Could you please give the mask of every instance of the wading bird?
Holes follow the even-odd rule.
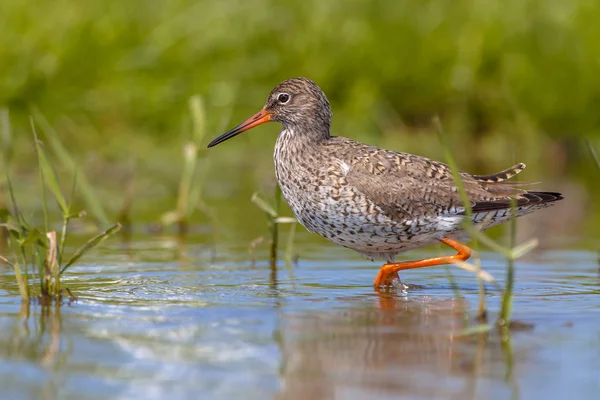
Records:
[[[298,220],[305,228],[326,238],[332,242],[354,250],[372,260],[381,258],[386,262],[381,268],[374,282],[375,288],[392,285],[400,270],[448,264],[456,260],[465,261],[470,257],[471,249],[463,244],[470,237],[460,224],[467,215],[451,171],[447,165],[421,156],[387,150],[372,146],[344,137],[330,135],[331,107],[323,91],[311,80],[304,78],[293,78],[280,83],[271,91],[263,108],[249,119],[212,141],[207,147],[212,147],[256,126],[270,121],[279,122],[283,126],[275,145],[274,160],[277,180],[284,196]],[[560,193],[524,190],[506,181],[526,168],[524,164],[518,164],[507,170],[489,175],[474,175],[460,171],[460,177],[472,209],[471,220],[480,230],[508,221],[511,215],[511,204],[516,204],[516,216],[521,216],[545,207],[562,198]],[[442,242],[457,251],[456,255],[404,262],[394,262],[394,256],[405,251],[435,244]]]

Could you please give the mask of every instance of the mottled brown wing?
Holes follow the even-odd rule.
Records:
[[[347,182],[366,196],[385,212],[391,218],[398,221],[410,220],[422,216],[433,216],[464,213],[464,208],[450,169],[447,165],[419,156],[388,151],[365,145],[362,151],[353,151],[355,156],[345,158],[352,161],[346,176]],[[495,179],[496,175],[476,176],[461,172],[462,181],[474,212],[481,212],[507,208],[511,206],[510,195],[517,195],[519,206],[531,201],[523,194],[528,193],[504,182],[502,182],[522,170],[518,165],[511,169],[498,173],[499,178]],[[519,170],[511,175],[510,171]]]

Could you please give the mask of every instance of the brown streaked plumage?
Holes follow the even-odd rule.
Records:
[[[451,263],[455,260],[467,260],[471,249],[459,242],[468,240],[468,234],[460,227],[466,212],[448,165],[421,156],[387,150],[361,143],[348,138],[330,135],[331,109],[325,94],[314,82],[305,78],[294,78],[282,82],[270,93],[263,109],[246,121],[212,141],[207,147],[214,146],[240,133],[265,122],[276,121],[283,125],[275,146],[274,158],[277,180],[287,201],[301,224],[310,231],[321,235],[333,242],[354,250],[370,259],[381,258],[386,261],[375,281],[375,286],[390,285],[400,270]],[[511,198],[516,198],[516,215],[520,216],[545,207],[562,198],[560,193],[523,190],[518,183],[506,182],[525,168],[525,164],[518,164],[508,169],[491,175],[474,175],[460,171],[461,179],[472,207],[472,221],[483,230],[510,219]],[[424,260],[396,263],[393,256],[404,251],[440,243],[445,243],[458,251],[457,255]]]

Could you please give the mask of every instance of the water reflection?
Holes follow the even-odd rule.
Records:
[[[282,357],[282,387],[278,399],[331,398],[386,398],[390,396],[408,396],[412,398],[477,398],[476,377],[481,374],[487,361],[504,359],[499,339],[490,340],[489,335],[464,336],[464,302],[458,302],[451,298],[403,297],[391,294],[381,294],[369,299],[350,299],[353,305],[328,311],[311,311],[284,315],[279,332]]]
[[[2,371],[0,378],[0,392],[3,398],[35,398],[54,399],[59,391],[57,383],[53,378],[57,369],[65,365],[72,354],[72,347],[63,344],[61,306],[57,304],[44,306],[21,304],[19,313],[14,315],[11,323],[2,325],[3,335],[0,335],[0,355]]]
[[[19,315],[9,329],[11,333],[0,336],[0,357],[13,359],[22,358],[35,362],[44,367],[50,368],[54,366],[60,361],[61,337],[61,327],[62,321],[60,304],[55,304],[44,306],[34,307],[32,313],[32,306],[25,304],[21,304]]]

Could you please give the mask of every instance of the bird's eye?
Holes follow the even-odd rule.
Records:
[[[278,101],[280,104],[284,104],[288,103],[291,97],[289,94],[285,93],[282,93],[278,95]]]

